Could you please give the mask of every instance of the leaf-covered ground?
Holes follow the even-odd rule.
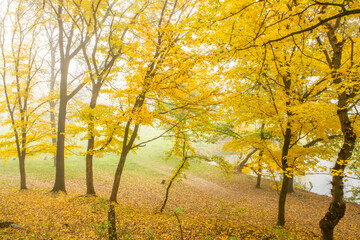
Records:
[[[179,223],[173,213],[175,209],[184,211],[178,214],[185,239],[319,239],[320,235],[318,222],[324,214],[329,204],[329,198],[298,190],[294,194],[290,194],[287,201],[286,228],[275,227],[278,195],[276,191],[272,189],[267,181],[263,181],[263,189],[254,188],[255,178],[242,174],[233,176],[231,183],[224,179],[206,177],[206,173],[200,177],[188,174],[187,179],[176,183],[170,194],[170,198],[164,213],[157,213],[165,193],[165,186],[160,182],[170,174],[170,167],[155,168],[149,167],[145,174],[124,173],[116,207],[117,227],[119,239],[180,239]],[[107,231],[106,227],[108,203],[106,199],[109,195],[112,178],[112,174],[103,174],[101,178],[96,179],[97,197],[90,197],[82,195],[85,191],[85,182],[76,178],[67,181],[67,194],[54,195],[48,192],[52,186],[52,181],[29,179],[28,186],[32,189],[24,191],[16,191],[18,183],[18,177],[0,176],[0,221],[12,221],[25,228],[25,230],[10,228],[0,229],[0,239],[107,239]],[[336,239],[357,239],[360,228],[360,205],[348,203],[346,215],[341,221],[336,229]]]

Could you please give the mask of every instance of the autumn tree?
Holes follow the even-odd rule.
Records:
[[[195,156],[195,149],[191,146],[191,142],[189,134],[189,130],[186,125],[186,116],[180,116],[184,119],[180,119],[179,123],[172,128],[172,132],[174,132],[174,144],[172,148],[168,152],[166,158],[168,159],[174,156],[180,159],[178,166],[174,169],[173,174],[170,178],[167,185],[165,193],[165,197],[159,212],[162,212],[166,206],[169,196],[170,190],[175,181],[181,179],[182,175],[187,168],[188,170],[190,159]]]
[[[58,46],[57,35],[56,22],[52,23],[52,22],[47,21],[47,23],[44,27],[44,30],[46,37],[49,50],[47,54],[48,58],[47,62],[46,60],[47,66],[48,71],[49,69],[48,78],[49,99],[50,97],[49,105],[49,110],[51,129],[51,137],[52,147],[54,148],[53,155],[54,166],[56,166],[56,150],[55,152],[56,146],[56,112],[57,114],[56,106],[58,102],[57,91],[58,86],[57,81],[60,70],[58,66],[59,59],[58,58]],[[49,12],[45,16],[51,15]],[[48,9],[43,9],[46,10]]]
[[[321,127],[320,114],[308,113],[309,109],[314,108],[315,113],[322,113],[322,108],[333,113],[334,109],[331,98],[328,75],[323,68],[319,69],[318,51],[315,47],[316,43],[311,31],[339,17],[359,13],[358,4],[351,3],[337,4],[331,4],[310,1],[306,2],[290,1],[286,4],[276,1],[233,1],[224,7],[217,1],[208,1],[204,8],[203,15],[210,23],[204,32],[212,34],[210,39],[216,39],[214,46],[217,50],[218,58],[232,63],[227,74],[230,88],[234,89],[234,96],[245,100],[238,105],[248,105],[253,113],[258,112],[259,116],[269,116],[265,124],[280,141],[271,148],[280,150],[275,154],[269,155],[270,159],[277,159],[276,164],[283,174],[283,182],[279,201],[278,224],[283,226],[285,222],[285,202],[288,182],[295,170],[293,163],[299,163],[301,152],[308,151],[307,146],[313,146],[309,143],[331,138],[320,134],[318,125]],[[331,124],[331,129],[337,135],[339,128],[336,124]],[[257,103],[252,102],[254,95],[262,100]],[[234,101],[231,97],[230,111],[234,111]],[[310,142],[302,146],[298,143],[305,140]],[[244,123],[239,117],[239,124],[240,128]],[[329,122],[330,118],[325,117],[326,122]],[[250,72],[257,68],[257,73]],[[249,114],[248,109],[243,117]],[[262,108],[268,103],[268,108]],[[273,128],[281,126],[278,130]],[[331,7],[332,10],[324,10]],[[342,11],[333,10],[338,8]],[[252,97],[248,100],[247,95]]]
[[[338,18],[332,22],[325,23],[325,29],[326,37],[319,36],[317,40],[319,44],[323,49],[324,57],[329,68],[333,88],[335,89],[337,97],[337,115],[341,126],[341,130],[343,134],[343,144],[339,152],[334,166],[331,170],[332,174],[332,200],[329,208],[323,219],[319,222],[322,233],[322,239],[333,239],[333,233],[335,227],[345,214],[344,189],[344,179],[345,170],[352,157],[357,138],[355,129],[356,117],[354,117],[354,108],[359,98],[359,91],[360,87],[357,72],[359,68],[359,52],[357,51],[359,48],[359,35],[351,31],[352,24],[348,19]],[[323,46],[327,43],[329,47]]]
[[[338,223],[345,213],[345,204],[343,200],[343,181],[344,171],[353,154],[353,150],[356,142],[355,119],[352,112],[358,97],[358,86],[356,83],[357,79],[354,73],[358,67],[356,59],[358,58],[357,47],[357,23],[356,14],[360,14],[359,3],[346,1],[337,3],[322,2],[308,3],[301,7],[295,2],[294,8],[288,9],[292,12],[284,21],[288,19],[293,23],[300,20],[303,24],[291,24],[291,28],[280,30],[279,36],[274,36],[266,41],[266,44],[290,38],[294,39],[294,46],[298,43],[294,38],[299,35],[306,33],[314,33],[314,35],[309,34],[308,41],[313,44],[318,44],[319,50],[323,57],[314,68],[322,72],[321,76],[328,82],[328,88],[335,91],[334,100],[337,106],[337,115],[340,125],[339,129],[342,133],[343,137],[343,144],[339,151],[334,167],[332,169],[333,178],[332,185],[332,200],[329,209],[324,218],[320,221],[320,225],[323,239],[333,239],[333,232],[335,227]],[[303,51],[304,55],[307,56],[307,51]],[[268,24],[268,30],[272,27]],[[319,55],[315,58],[319,59]]]
[[[126,53],[132,58],[127,64],[129,70],[122,88],[114,93],[113,97],[119,101],[119,108],[123,113],[119,115],[124,128],[124,132],[120,157],[113,184],[110,200],[116,202],[121,177],[126,159],[131,149],[138,146],[135,142],[140,125],[147,125],[167,123],[171,120],[168,113],[176,109],[190,108],[194,106],[206,106],[207,102],[215,95],[216,89],[209,90],[216,85],[209,74],[210,66],[205,60],[207,56],[203,55],[203,49],[195,48],[193,36],[189,24],[192,20],[191,15],[195,9],[196,4],[191,1],[166,1],[162,2],[155,2],[142,13],[134,25],[131,32],[134,36],[133,47],[129,48]]]
[[[116,79],[119,75],[121,64],[119,61],[124,53],[124,48],[126,49],[127,42],[132,40],[127,37],[127,33],[138,17],[148,4],[145,1],[143,6],[138,6],[134,3],[129,3],[129,6],[125,5],[114,4],[109,11],[109,17],[105,22],[101,22],[96,19],[96,11],[98,6],[92,5],[91,10],[94,15],[94,21],[93,26],[94,30],[92,39],[87,46],[82,46],[82,53],[88,70],[87,74],[91,84],[91,96],[88,106],[82,106],[81,113],[81,119],[87,123],[87,134],[86,172],[87,194],[95,194],[93,182],[93,169],[92,164],[94,154],[98,154],[107,149],[115,137],[116,132],[122,129],[116,127],[117,123],[112,124],[112,129],[105,134],[105,141],[95,142],[95,137],[101,137],[100,130],[95,128],[97,124],[101,130],[105,129],[109,130],[109,121],[103,122],[104,116],[99,116],[93,111],[97,111],[97,101],[104,85],[108,88],[112,83],[116,85]],[[105,110],[109,105],[109,110],[113,110],[109,104],[100,106],[103,115]],[[121,60],[125,63],[126,57]]]
[[[65,125],[66,121],[67,107],[69,100],[73,98],[87,83],[86,79],[80,82],[74,89],[70,90],[68,88],[68,81],[70,69],[70,64],[75,57],[79,54],[83,47],[87,45],[92,37],[94,30],[94,18],[103,23],[108,16],[111,5],[107,2],[100,1],[72,1],[74,2],[60,1],[56,3],[50,1],[46,4],[51,8],[58,25],[58,40],[60,59],[60,78],[59,101],[58,121],[57,132],[56,165],[56,171],[54,187],[53,186],[52,192],[56,192],[61,191],[66,192],[65,183],[65,164],[64,160],[65,154]]]
[[[2,134],[1,150],[4,160],[17,156],[19,161],[20,177],[20,189],[27,189],[26,181],[25,162],[26,157],[34,155],[40,152],[46,152],[49,150],[46,141],[46,136],[48,132],[47,122],[44,118],[45,111],[44,106],[48,101],[46,97],[36,93],[42,90],[38,86],[42,77],[42,66],[44,59],[41,55],[41,43],[38,39],[43,22],[41,16],[42,12],[38,2],[8,1],[6,12],[0,21],[1,39],[0,38],[1,58],[1,76],[3,96],[1,100],[1,111],[7,111],[8,118],[4,123],[10,125],[10,132]]]

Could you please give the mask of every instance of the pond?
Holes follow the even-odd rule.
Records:
[[[334,163],[320,159],[319,159],[319,166],[326,167],[326,171],[318,172],[306,172],[306,176],[296,176],[294,180],[295,180],[295,184],[302,186],[305,190],[321,195],[331,196],[331,188],[332,188],[331,184],[332,178],[330,174],[330,170]],[[352,196],[352,192],[348,192],[355,187],[360,188],[360,179],[357,179],[345,177],[344,180],[344,195],[346,199]],[[238,160],[238,155],[224,155],[225,160],[226,160],[230,163],[235,164]],[[356,203],[360,204],[360,199]]]
[[[319,160],[319,165],[325,167],[326,167],[326,171],[320,173],[312,172],[307,172],[305,176],[301,176],[296,177],[295,181],[301,185],[305,186],[305,189],[309,191],[317,194],[331,196],[331,190],[332,186],[331,185],[332,177],[330,173],[330,168],[333,167],[334,163],[327,161],[323,160]],[[346,177],[344,179],[344,194],[345,198],[351,197],[353,195],[349,191],[355,187],[360,188],[360,179],[357,179]],[[360,204],[360,200],[356,202]]]

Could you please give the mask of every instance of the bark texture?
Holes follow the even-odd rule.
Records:
[[[343,217],[345,215],[346,207],[343,197],[344,197],[344,191],[343,174],[347,165],[347,161],[351,158],[353,149],[355,148],[356,136],[352,123],[349,118],[349,101],[355,96],[354,92],[349,91],[339,88],[338,93],[337,113],[343,135],[343,144],[338,154],[337,160],[332,170],[333,177],[332,180],[332,191],[331,189],[332,199],[329,208],[324,217],[320,220],[319,224],[322,234],[322,239],[327,240],[334,240],[334,230],[336,226]],[[343,47],[346,40],[338,41],[336,35],[336,31],[340,26],[341,19],[339,17],[334,26],[327,24],[328,29],[327,36],[333,51],[331,60],[327,51],[324,52],[328,61],[329,67],[333,70],[332,75],[334,80],[333,82],[335,86],[339,86],[344,80],[343,75],[337,70],[341,68]]]

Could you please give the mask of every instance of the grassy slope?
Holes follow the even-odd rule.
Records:
[[[180,216],[186,239],[319,239],[319,231],[317,224],[328,206],[329,198],[300,191],[289,196],[287,204],[287,226],[283,229],[275,228],[276,211],[278,194],[270,187],[268,182],[264,180],[262,189],[254,189],[255,179],[245,175],[235,175],[229,183],[219,169],[206,163],[196,161],[191,163],[186,179],[176,183],[170,194],[170,199],[164,214],[155,214],[162,202],[166,186],[161,184],[162,180],[168,178],[177,163],[176,159],[165,160],[163,152],[171,147],[171,141],[159,140],[148,144],[135,154],[131,154],[126,163],[118,198],[120,203],[116,207],[119,238],[124,239],[179,239],[180,233],[176,218],[171,215],[175,209],[180,208],[186,210]],[[109,197],[114,174],[118,160],[118,156],[108,155],[94,160],[95,187],[99,197],[84,197],[85,188],[84,173],[85,175],[84,157],[73,155],[66,160],[66,175],[68,195],[54,196],[48,193],[53,183],[54,171],[53,164],[49,157],[45,161],[43,156],[27,160],[28,191],[17,192],[19,183],[17,161],[9,161],[5,164],[0,163],[0,220],[17,222],[27,230],[7,229],[0,229],[0,239],[106,239],[106,220],[108,204],[105,199]],[[357,239],[360,228],[360,206],[349,203],[346,215],[335,231],[339,239]],[[157,131],[149,129],[142,132],[144,141],[156,135]]]

